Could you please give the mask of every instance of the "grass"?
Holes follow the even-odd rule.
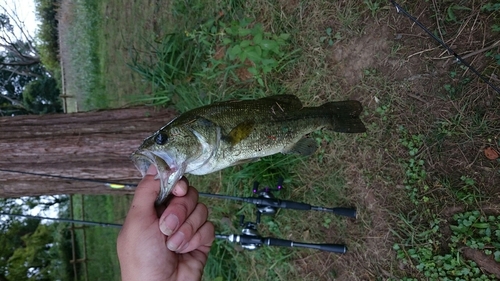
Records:
[[[265,247],[250,253],[224,241],[215,241],[205,273],[205,280],[430,280],[436,279],[471,280],[475,278],[491,278],[491,266],[480,264],[469,249],[481,251],[495,263],[498,247],[494,242],[498,220],[498,186],[500,175],[498,159],[488,160],[482,152],[487,147],[500,149],[500,101],[497,94],[462,67],[454,65],[446,53],[385,2],[379,1],[320,1],[291,3],[287,1],[222,1],[215,4],[201,0],[189,2],[174,1],[164,10],[166,17],[154,24],[149,20],[160,11],[153,5],[138,13],[133,3],[110,0],[100,2],[94,13],[98,16],[101,29],[93,34],[98,43],[99,79],[105,87],[106,100],[118,106],[135,102],[176,107],[179,112],[218,100],[234,98],[252,98],[283,93],[294,93],[307,105],[319,105],[327,101],[346,99],[359,99],[364,105],[363,119],[368,129],[367,133],[356,135],[341,135],[325,131],[312,134],[322,146],[313,157],[303,158],[278,155],[202,177],[189,176],[189,181],[201,191],[250,197],[254,180],[272,187],[280,176],[285,179],[285,189],[279,193],[279,198],[304,202],[318,206],[355,206],[358,211],[358,219],[353,220],[322,213],[281,210],[273,218],[264,217],[259,227],[261,235],[310,242],[346,243],[350,251],[342,256],[308,250]],[[481,49],[496,40],[500,9],[492,2],[484,0],[475,2],[405,3],[405,8],[462,54]],[[255,219],[255,208],[235,202],[202,198],[219,233],[239,233],[238,216],[244,215],[248,221]],[[476,67],[498,84],[498,50],[494,48],[469,58]],[[124,216],[113,204],[100,198],[104,201],[85,210],[102,209],[114,214],[99,218],[115,220]],[[118,12],[125,11],[139,23],[133,29]],[[93,249],[96,260],[113,259],[110,247],[101,258],[99,249]],[[277,48],[266,53],[262,40]],[[112,274],[117,274],[115,259],[107,266],[113,266]],[[118,58],[125,48],[129,53],[123,60]],[[125,41],[134,47],[122,48]],[[165,24],[171,18],[177,25]],[[116,238],[109,236],[111,246]],[[149,22],[154,25],[140,29]]]
[[[120,277],[119,265],[116,256],[116,238],[120,229],[97,226],[85,226],[85,232],[86,244],[83,243],[83,230],[76,230],[75,233],[78,249],[78,254],[77,258],[83,258],[84,252],[83,246],[86,246],[87,259],[86,263],[87,269],[87,279],[85,279],[84,267],[80,263],[78,268],[80,275],[79,280],[121,280]],[[102,222],[123,223],[126,212],[130,203],[130,197],[126,196],[108,196],[73,195],[73,204],[74,218],[97,222]],[[84,205],[82,213],[82,201]]]

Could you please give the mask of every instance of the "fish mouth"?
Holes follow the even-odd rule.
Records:
[[[144,178],[148,169],[150,165],[154,165],[158,172],[155,178],[160,180],[160,191],[156,200],[156,205],[162,204],[166,198],[170,193],[174,185],[178,179],[176,175],[177,170],[174,165],[168,165],[168,159],[166,160],[161,156],[156,154],[149,151],[135,151],[131,157],[133,162],[136,167],[141,173]]]

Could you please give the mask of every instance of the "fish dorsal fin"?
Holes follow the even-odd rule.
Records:
[[[232,129],[231,130],[227,136],[228,141],[234,146],[249,136],[253,129],[255,124],[253,120],[245,120],[237,125]]]
[[[317,151],[318,147],[316,140],[309,138],[304,137],[292,146],[288,148],[285,148],[282,153],[285,154],[296,154],[304,156],[308,156],[313,154]]]

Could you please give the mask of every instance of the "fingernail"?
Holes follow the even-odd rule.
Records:
[[[146,175],[155,175],[157,174],[157,170],[155,166],[156,165],[151,164],[146,172]]]
[[[172,251],[177,251],[177,250],[183,241],[184,239],[184,233],[182,232],[178,232],[173,235],[173,236],[168,238],[167,243],[167,248]]]
[[[160,223],[160,229],[164,235],[169,236],[170,236],[175,228],[177,228],[179,221],[176,215],[170,214]]]

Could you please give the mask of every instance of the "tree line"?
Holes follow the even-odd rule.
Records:
[[[61,90],[58,53],[59,53],[58,45],[57,18],[56,13],[58,2],[54,0],[35,0],[36,16],[40,23],[36,34],[31,34],[29,29],[18,16],[19,3],[7,6],[5,2],[0,6],[0,116],[8,116],[26,114],[38,114],[62,112],[61,102],[59,97]]]

